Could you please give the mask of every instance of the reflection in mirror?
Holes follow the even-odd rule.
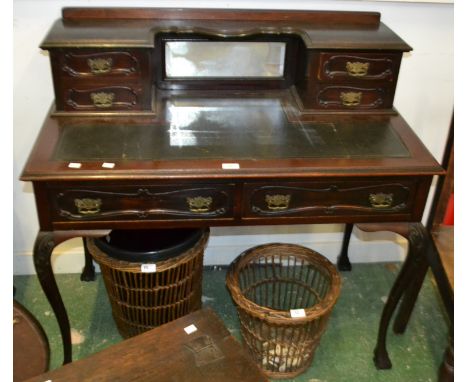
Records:
[[[170,146],[184,147],[191,146],[207,147],[217,145],[221,142],[227,142],[231,145],[241,144],[239,138],[235,139],[238,133],[248,137],[251,144],[256,142],[260,145],[271,144],[274,139],[281,138],[281,128],[287,123],[282,104],[279,100],[249,98],[248,101],[231,98],[232,99],[200,99],[195,102],[175,100],[169,101],[167,105],[169,126],[168,131]]]
[[[283,76],[284,70],[286,43],[282,42],[245,42],[233,41],[229,42],[213,41],[170,41],[165,43],[165,66],[167,78],[192,78],[196,77],[209,78],[239,78],[243,77],[258,78],[278,78]]]

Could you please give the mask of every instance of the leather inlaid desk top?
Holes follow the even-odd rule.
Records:
[[[122,178],[131,174],[134,178],[138,173],[144,178],[155,178],[168,175],[185,177],[215,174],[223,178],[249,176],[255,171],[258,177],[288,175],[314,176],[361,175],[378,173],[390,175],[405,174],[434,174],[440,171],[439,166],[399,115],[352,116],[348,115],[302,116],[288,90],[261,96],[221,96],[215,99],[184,95],[167,98],[158,117],[110,117],[104,118],[50,117],[45,124],[22,176],[24,180],[103,178]],[[221,168],[224,162],[239,164],[239,169],[233,170]],[[102,168],[102,162],[113,162],[116,166],[112,169]],[[81,168],[68,168],[69,162],[81,162]]]

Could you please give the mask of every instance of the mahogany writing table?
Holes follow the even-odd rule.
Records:
[[[71,362],[70,325],[52,271],[50,257],[55,246],[71,237],[102,236],[111,229],[125,229],[272,224],[327,223],[420,222],[433,175],[444,172],[392,105],[402,51],[410,48],[380,22],[379,15],[375,13],[258,11],[253,13],[216,11],[172,10],[67,9],[62,20],[53,27],[43,46],[51,52],[56,101],[40,133],[20,179],[33,182],[40,227],[34,250],[34,262],[39,279],[59,322],[64,346],[64,362]],[[274,48],[284,60],[271,69],[281,74],[242,74],[234,79],[221,74],[216,78],[171,76],[167,63],[173,42],[188,44],[193,40],[204,42],[261,43],[271,43],[269,55]],[[231,20],[235,15],[249,19],[242,23]],[[119,28],[127,30],[126,41]]]

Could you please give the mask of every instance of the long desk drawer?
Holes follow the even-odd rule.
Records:
[[[348,215],[359,216],[381,216],[391,214],[405,214],[411,213],[419,182],[411,179],[404,180],[358,181],[328,181],[306,182],[258,183],[246,185],[244,189],[244,217],[290,217],[313,216],[344,216]]]
[[[146,185],[116,186],[68,187],[51,187],[48,192],[52,209],[52,220],[57,221],[99,221],[132,220],[156,220],[229,218],[233,216],[233,197],[234,193],[232,184],[216,185],[175,185],[153,186]]]

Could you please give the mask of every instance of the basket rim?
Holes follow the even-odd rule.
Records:
[[[116,259],[108,255],[97,246],[92,238],[86,238],[87,246],[90,253],[93,258],[100,266],[103,265],[120,272],[137,273],[141,273],[141,265],[150,263],[157,265],[157,272],[161,272],[191,261],[199,255],[201,250],[204,256],[204,250],[208,242],[210,232],[210,228],[205,228],[201,236],[194,245],[175,257],[158,261],[153,261],[131,262],[129,261]]]
[[[276,242],[274,243],[262,244],[248,249],[239,255],[230,265],[226,277],[226,284],[234,301],[239,307],[255,317],[265,320],[273,324],[303,324],[314,320],[318,317],[323,316],[330,312],[334,306],[339,296],[341,288],[341,278],[336,268],[329,260],[319,253],[309,248],[297,244],[281,243]],[[236,275],[243,267],[255,259],[269,257],[265,252],[274,248],[280,248],[289,249],[293,248],[297,251],[302,251],[308,260],[325,270],[330,276],[330,287],[326,295],[320,302],[309,308],[304,308],[305,313],[305,317],[291,318],[290,310],[276,310],[268,307],[262,306],[249,299],[242,293],[239,283],[239,279]]]

